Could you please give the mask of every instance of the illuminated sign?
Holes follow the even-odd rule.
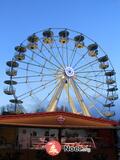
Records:
[[[58,155],[61,151],[62,148],[64,152],[89,152],[87,153],[91,152],[91,148],[96,148],[95,143],[89,142],[85,141],[87,142],[84,142],[80,143],[82,142],[76,143],[64,143],[60,144],[58,141],[52,140],[54,141],[50,141],[42,148],[45,148],[46,151],[49,155],[54,156]]]
[[[66,143],[62,144],[64,152],[91,152],[91,148],[96,148],[95,143],[89,142],[85,141],[87,142],[84,142],[80,143],[82,142],[76,143]]]
[[[61,151],[61,145],[58,141],[52,140],[54,141],[49,141],[45,146],[46,151],[49,155],[54,156],[58,155]]]
[[[72,146],[64,145],[63,149],[65,153],[66,152],[89,152],[87,153],[91,152],[91,148],[80,146]]]

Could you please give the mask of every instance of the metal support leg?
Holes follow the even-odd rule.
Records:
[[[66,85],[64,86],[66,87],[64,87],[66,91],[67,96],[68,96],[68,100],[70,104],[71,109],[73,113],[77,113],[77,111],[74,104],[73,100],[71,96],[67,94],[68,93],[68,89]]]
[[[55,91],[55,92],[48,106],[47,111],[48,112],[56,111],[55,110],[56,106],[61,94],[65,84],[65,79],[62,79],[59,84]]]
[[[78,101],[83,113],[83,115],[87,116],[91,116],[87,107],[84,102],[80,93],[73,79],[71,79],[71,84],[74,90],[76,96],[78,100]]]

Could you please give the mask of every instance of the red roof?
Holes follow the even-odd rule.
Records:
[[[66,126],[71,124],[71,128],[73,124],[73,126],[79,126],[80,126],[82,122],[82,126],[84,127],[84,124],[90,126],[92,125],[96,127],[102,126],[106,127],[109,126],[116,126],[119,124],[116,121],[108,120],[100,118],[95,118],[81,115],[68,112],[40,112],[38,113],[29,113],[25,114],[7,115],[1,115],[0,118],[0,124],[14,125],[25,125],[25,123],[26,121],[26,127],[27,125],[30,126],[30,125],[32,126],[36,124],[36,126],[42,126],[42,123],[44,126],[44,122],[48,127],[50,125],[58,127],[57,126],[56,122],[55,122],[57,117],[61,116],[66,117],[64,118],[68,121],[61,126],[65,125]],[[48,118],[51,121],[47,121]],[[24,121],[25,119],[25,122]],[[77,122],[77,125],[76,124]]]

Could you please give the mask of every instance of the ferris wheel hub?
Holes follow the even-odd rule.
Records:
[[[66,67],[65,69],[65,73],[67,77],[73,77],[74,75],[74,71],[72,67]]]

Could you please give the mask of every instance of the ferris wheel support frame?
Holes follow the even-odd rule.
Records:
[[[66,79],[61,79],[57,88],[56,89],[56,90],[48,106],[47,111],[47,112],[51,112],[56,110],[55,109],[61,94],[63,89],[65,89],[66,92],[68,92],[68,90],[65,83]],[[87,107],[84,102],[80,93],[73,79],[70,79],[70,84],[73,88],[78,101],[81,107],[83,114],[83,115],[87,116],[91,116],[91,115]],[[77,111],[75,107],[74,103],[70,95],[67,94],[69,99],[70,106],[72,110],[73,113],[77,113]]]
[[[75,107],[74,102],[71,96],[70,95],[69,93],[68,95],[69,90],[68,92],[69,88],[65,85],[65,87],[64,87],[67,95],[68,97],[68,98],[70,105],[71,109],[73,113],[77,113],[77,111]]]
[[[87,116],[91,116],[91,115],[86,105],[85,104],[81,95],[73,79],[71,79],[71,84],[73,88],[78,101],[81,107],[83,114],[83,115]]]
[[[59,84],[55,91],[55,92],[47,108],[47,112],[50,112],[55,111],[56,106],[61,94],[65,84],[65,79],[62,79]]]

